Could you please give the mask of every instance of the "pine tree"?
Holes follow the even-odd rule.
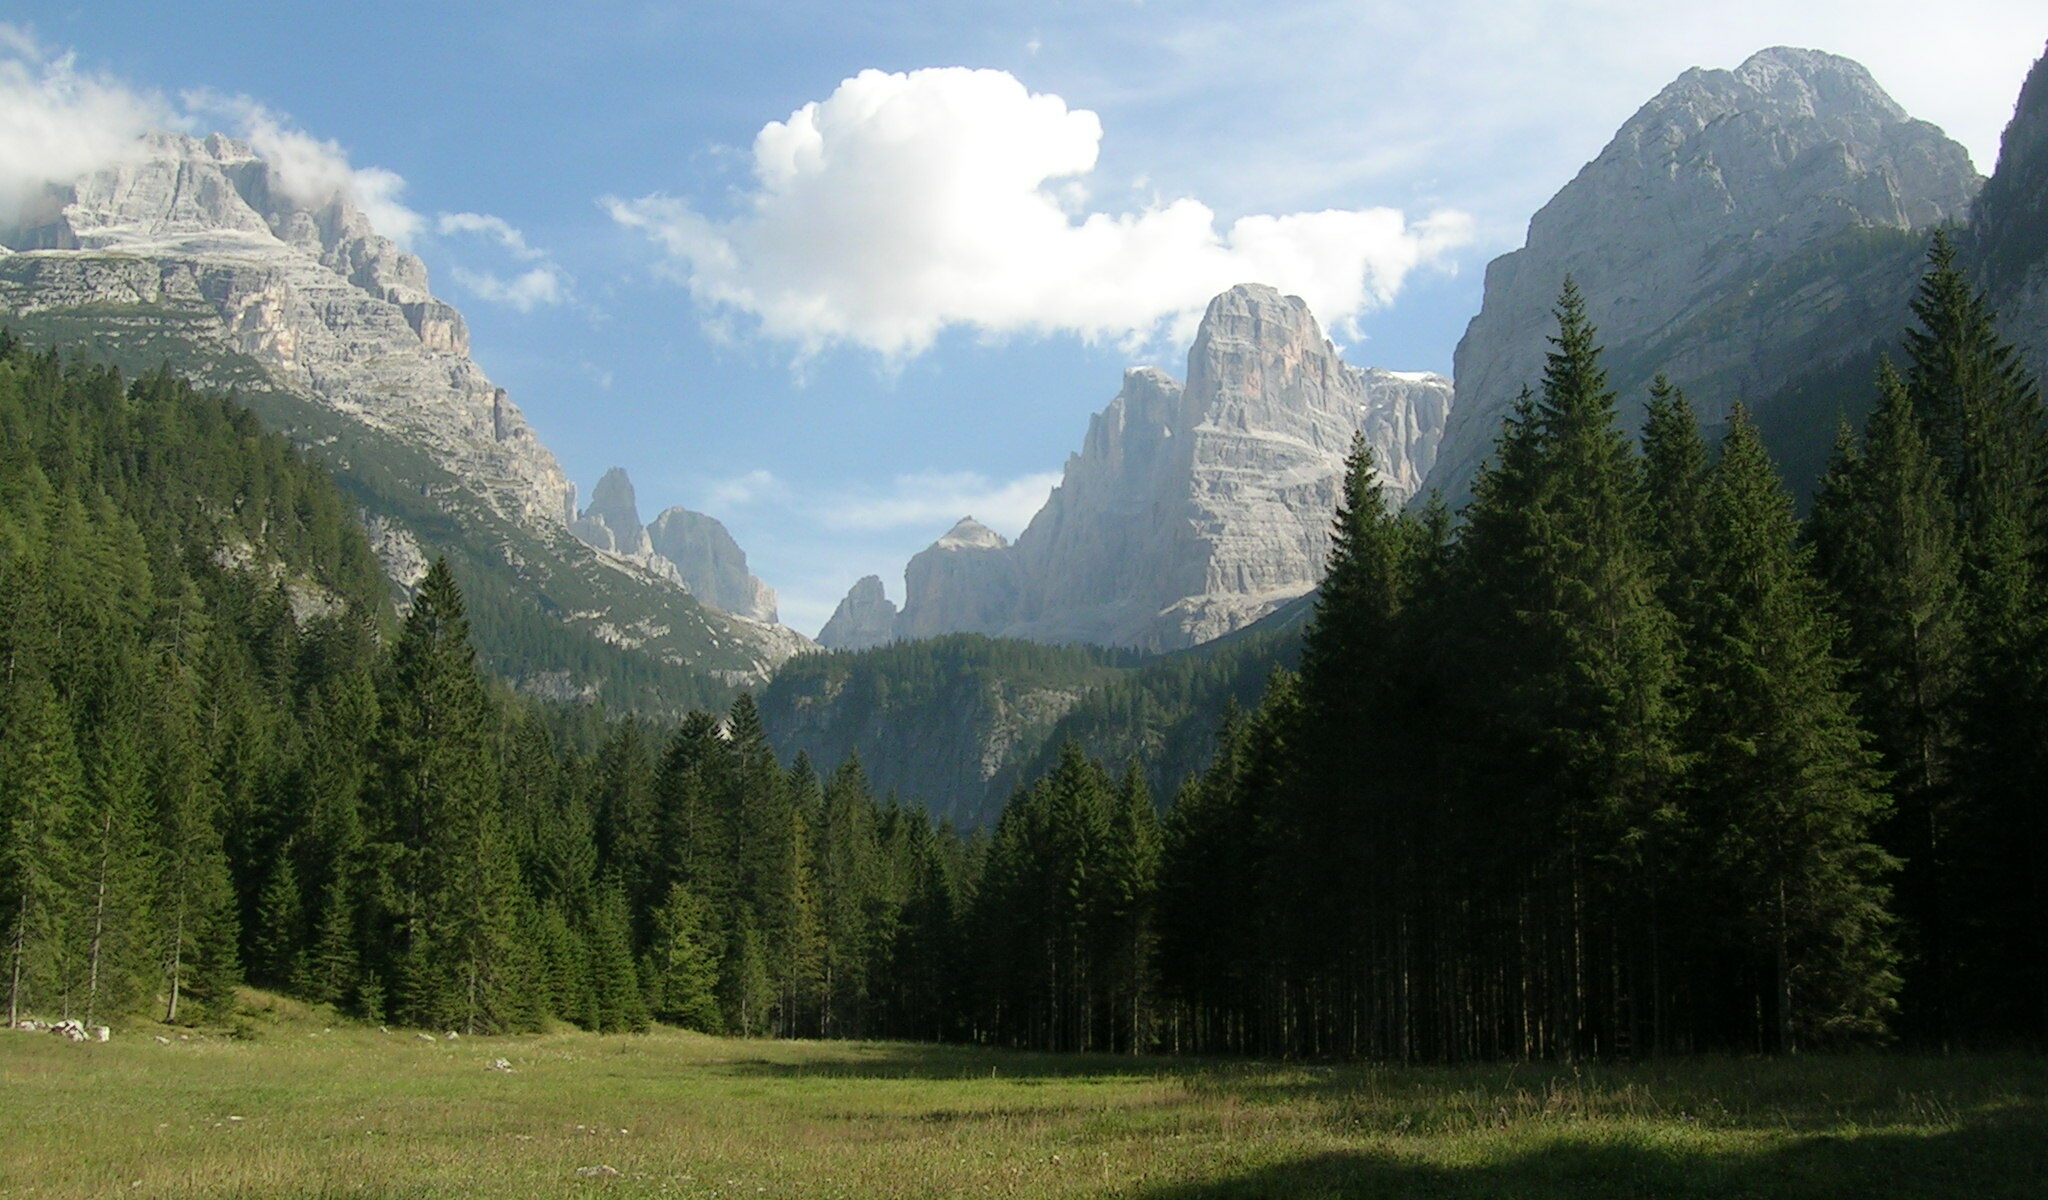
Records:
[[[1651,917],[1651,849],[1678,766],[1674,741],[1678,660],[1671,618],[1657,595],[1658,573],[1642,515],[1640,466],[1615,422],[1615,408],[1581,296],[1568,279],[1562,292],[1540,397],[1521,402],[1507,423],[1496,460],[1481,473],[1460,546],[1461,668],[1467,680],[1455,700],[1478,735],[1461,790],[1469,799],[1463,819],[1488,832],[1478,869],[1503,884],[1521,874],[1526,883],[1494,899],[1524,1004],[1500,1017],[1514,1030],[1500,1051],[1567,1054],[1620,1048],[1639,1037],[1643,992],[1654,975],[1656,923]]]
[[[425,576],[386,669],[377,747],[380,823],[398,852],[394,970],[400,988],[395,1012],[407,1023],[477,1030],[514,1026],[526,980],[516,921],[517,873],[498,809],[498,779],[491,735],[495,723],[475,665],[462,598],[445,560],[438,560]]]
[[[255,951],[250,967],[255,981],[279,988],[289,987],[303,973],[306,939],[305,926],[305,906],[294,861],[293,847],[287,846],[277,859],[259,900],[253,940]]]
[[[1161,847],[1157,814],[1140,765],[1133,760],[1117,790],[1109,823],[1107,851],[1101,887],[1101,955],[1111,996],[1112,1037],[1129,1053],[1138,1054],[1150,1047],[1155,1011],[1156,895]]]
[[[1863,717],[1891,780],[1896,803],[1886,842],[1905,861],[1899,882],[1901,912],[1918,949],[1916,969],[1907,977],[1904,1016],[1919,1031],[1938,1038],[1949,1036],[1953,966],[1950,960],[1958,933],[1951,825],[1955,803],[1954,776],[1963,731],[1962,688],[1967,675],[1965,602],[1954,518],[1939,463],[1927,442],[1907,388],[1887,361],[1878,376],[1879,401],[1862,442],[1843,437],[1808,522],[1818,570],[1843,618],[1844,644]]]
[[[1732,1004],[1725,1023],[1767,1014],[1754,1034],[1765,1048],[1785,1052],[1830,1037],[1882,1033],[1897,984],[1885,879],[1894,863],[1870,838],[1888,803],[1834,655],[1837,629],[1809,565],[1810,552],[1797,546],[1792,506],[1746,413],[1738,407],[1710,478],[1704,512],[1701,594],[1708,598],[1690,631],[1696,707],[1689,737],[1698,751],[1705,831],[1715,854],[1715,884],[1745,935],[1739,956],[1756,988],[1753,1002]]]
[[[72,733],[50,688],[40,680],[18,682],[4,713],[7,736],[0,744],[0,884],[7,958],[9,1029],[38,999],[38,983],[55,984],[62,953],[64,898],[76,881],[77,864],[63,836],[73,806],[79,802],[81,773]]]
[[[164,962],[165,1021],[174,1023],[187,1016],[188,1002],[196,1002],[202,1014],[222,1012],[232,1002],[232,991],[240,976],[236,904],[219,822],[220,788],[207,759],[195,675],[180,658],[168,656],[159,667],[150,787],[157,800],[159,839],[160,946]],[[180,622],[174,647],[197,635],[196,629]]]
[[[751,911],[742,908],[732,926],[719,974],[719,997],[725,1029],[738,1036],[762,1036],[769,1031],[774,999],[773,984],[760,934]]]
[[[823,1008],[820,1025],[825,1036],[842,1036],[863,1030],[870,990],[870,968],[878,955],[878,926],[882,917],[882,865],[873,798],[858,756],[851,756],[834,771],[824,788],[818,843],[818,891],[823,939]]]
[[[655,937],[647,955],[654,1014],[665,1022],[707,1033],[719,1033],[724,1026],[718,1000],[718,957],[709,937],[707,907],[684,886],[675,884],[654,916]]]
[[[148,995],[153,952],[147,916],[153,900],[154,849],[149,838],[151,824],[143,756],[137,732],[138,715],[110,715],[94,734],[83,802],[74,809],[74,831],[68,839],[80,850],[81,868],[73,901],[77,936],[85,942],[80,957],[85,969],[83,1019],[90,1025],[99,1015],[131,1011]]]
[[[593,1019],[590,1027],[597,1032],[644,1032],[651,1022],[632,953],[630,919],[623,886],[614,880],[600,887],[586,942],[589,949],[590,990],[593,997]]]

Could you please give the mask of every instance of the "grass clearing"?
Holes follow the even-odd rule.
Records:
[[[427,1041],[336,1022],[302,1005],[261,997],[236,1038],[129,1027],[104,1046],[23,1033],[0,1033],[0,1195],[46,1197],[362,1198],[681,1197],[1127,1197],[1155,1200],[1351,1197],[2040,1197],[2048,1194],[2048,1061],[2038,1056],[1811,1056],[1794,1060],[1704,1058],[1642,1064],[1394,1068],[1064,1056],[903,1044],[736,1041],[672,1031],[615,1039],[579,1034]]]

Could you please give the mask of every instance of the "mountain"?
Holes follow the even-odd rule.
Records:
[[[809,648],[808,640],[777,626],[776,598],[773,589],[749,573],[746,555],[719,520],[678,506],[664,510],[650,525],[641,525],[635,491],[624,469],[615,467],[607,471],[593,491],[591,503],[570,526],[570,531],[593,549],[617,557],[686,588],[702,605],[773,628],[762,635],[785,639],[795,649]]]
[[[1963,255],[1987,290],[2000,317],[2004,333],[2028,354],[2037,378],[2048,378],[2048,53],[2032,69],[2020,93],[2013,118],[2004,133],[1997,168],[1984,187],[1971,213],[1971,227],[1962,244]]]
[[[880,577],[869,575],[859,580],[840,603],[817,637],[820,644],[840,650],[857,651],[879,647],[896,640],[897,607],[887,597]]]
[[[660,513],[647,528],[653,552],[675,565],[686,585],[700,601],[731,614],[767,624],[778,622],[777,599],[774,590],[749,572],[747,557],[722,523],[713,517],[674,505]]]
[[[1322,570],[1344,457],[1355,430],[1372,442],[1389,494],[1401,500],[1415,493],[1430,468],[1451,400],[1450,382],[1436,376],[1351,367],[1343,362],[1302,301],[1261,284],[1235,286],[1210,302],[1189,354],[1186,385],[1150,366],[1129,370],[1119,395],[1092,420],[1081,450],[1067,460],[1062,481],[1013,546],[969,517],[912,560],[906,571],[906,599],[893,631],[900,638],[971,631],[1054,644],[1070,642],[1169,650],[1201,643],[1251,623],[1313,587]],[[833,630],[820,641],[833,646],[843,631]]]
[[[1539,382],[1558,293],[1567,276],[1577,282],[1606,349],[1605,364],[1622,401],[1623,421],[1634,426],[1653,375],[1662,372],[1688,391],[1705,420],[1715,421],[1741,400],[1776,438],[1789,471],[1803,475],[1824,457],[1839,407],[1865,408],[1877,345],[1895,342],[1926,247],[1925,230],[1961,219],[1982,183],[1963,148],[1932,124],[1909,117],[1857,63],[1831,54],[1778,47],[1761,51],[1734,70],[1689,69],[1637,112],[1590,163],[1531,219],[1525,246],[1488,264],[1482,305],[1455,351],[1457,396],[1428,485],[1461,502],[1518,392]]]
[[[736,684],[757,680],[805,643],[795,634],[705,608],[673,576],[623,558],[595,553],[569,534],[575,490],[510,398],[470,360],[466,325],[458,311],[432,295],[423,263],[384,237],[341,194],[307,195],[237,139],[154,132],[125,161],[33,198],[19,214],[0,214],[0,318],[38,345],[81,347],[132,372],[167,363],[205,387],[227,391],[322,462],[362,513],[380,559],[401,596],[435,555],[448,555],[468,595],[482,661],[525,691],[562,698],[600,698],[613,706],[661,713],[719,701]]]

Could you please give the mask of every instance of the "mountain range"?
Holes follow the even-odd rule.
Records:
[[[1658,373],[1685,388],[1708,423],[1748,405],[1795,489],[1817,477],[1839,420],[1867,410],[1877,356],[1897,341],[1932,229],[1957,226],[1962,255],[2037,368],[2048,367],[2048,58],[2029,75],[1990,180],[1943,131],[1904,112],[1856,62],[1817,51],[1769,48],[1730,70],[1688,70],[1647,102],[1531,220],[1524,246],[1493,260],[1450,379],[1347,364],[1302,301],[1255,282],[1232,287],[1209,303],[1179,379],[1153,366],[1132,367],[1066,463],[1060,483],[1014,544],[968,515],[907,564],[900,610],[878,576],[858,581],[813,643],[776,623],[776,597],[716,518],[674,507],[643,523],[630,479],[609,471],[579,511],[575,488],[508,395],[471,360],[462,314],[433,295],[421,261],[378,234],[345,197],[299,192],[243,142],[154,133],[129,160],[38,196],[0,235],[0,313],[26,336],[140,370],[164,363],[241,401],[319,459],[357,507],[399,602],[437,554],[449,557],[470,596],[484,663],[527,693],[654,714],[719,703],[737,688],[767,685],[761,712],[781,747],[827,764],[858,751],[879,783],[975,824],[1019,774],[1068,737],[1099,753],[1196,763],[1222,709],[1290,655],[1324,559],[1345,449],[1362,432],[1394,503],[1464,499],[1516,395],[1539,381],[1558,289],[1570,277],[1586,298],[1630,426]],[[1114,647],[1039,655],[1018,643]]]

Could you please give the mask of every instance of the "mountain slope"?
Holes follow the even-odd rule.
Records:
[[[469,592],[483,660],[525,690],[558,697],[596,697],[618,706],[665,712],[718,699],[733,684],[762,679],[801,639],[704,608],[673,578],[590,551],[568,533],[574,490],[512,402],[470,360],[461,314],[432,296],[420,261],[377,234],[344,198],[292,195],[272,167],[235,140],[154,133],[131,160],[39,197],[0,237],[0,317],[40,344],[80,348],[133,371],[168,362],[203,386],[235,390],[254,412],[318,456],[363,510],[395,586],[410,587],[433,554],[449,554]]]
[[[1461,502],[1517,393],[1540,379],[1556,297],[1567,275],[1578,283],[1606,349],[1610,379],[1622,396],[1624,424],[1635,424],[1651,377],[1661,371],[1689,391],[1707,421],[1717,420],[1738,400],[1800,439],[1812,422],[1833,428],[1836,400],[1866,394],[1875,345],[1896,338],[1925,247],[1924,230],[1961,219],[1981,182],[1962,148],[1929,123],[1912,119],[1853,61],[1817,52],[1778,47],[1757,53],[1735,70],[1688,70],[1634,115],[1596,157],[1531,220],[1526,245],[1489,263],[1482,308],[1460,342],[1454,363],[1458,394],[1428,485]],[[1777,398],[1792,393],[1826,409],[1823,419],[1773,418]],[[1828,376],[1848,381],[1854,395],[1837,396]]]
[[[2048,53],[2032,69],[2020,93],[2013,118],[2004,133],[1999,161],[1971,213],[1971,227],[1962,244],[1963,256],[1990,294],[2006,335],[2024,349],[2038,377],[2048,377]]]

